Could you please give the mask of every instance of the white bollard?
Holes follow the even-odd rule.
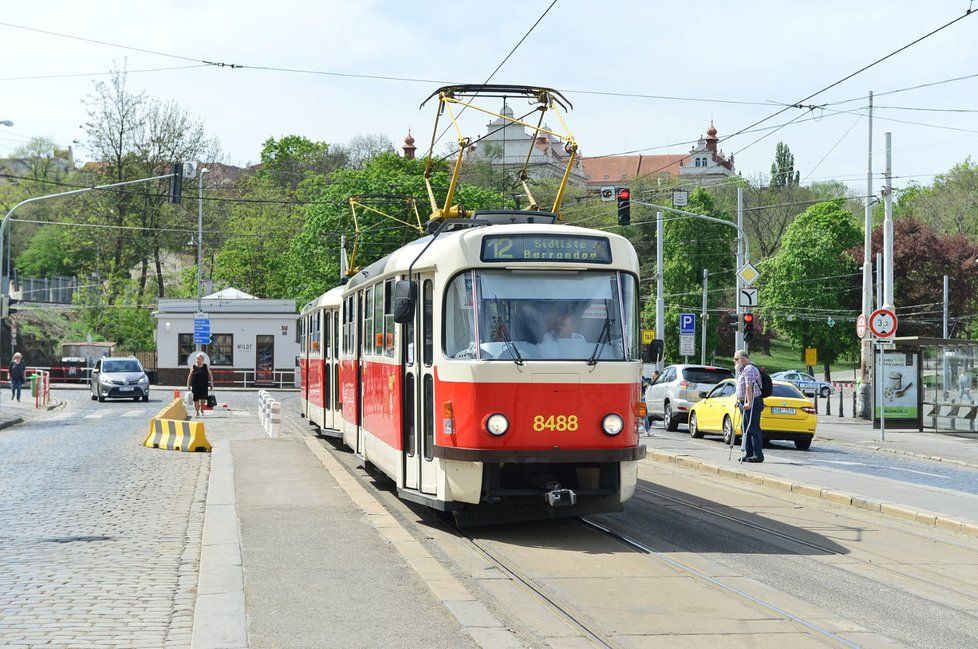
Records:
[[[268,415],[270,396],[266,393],[262,395],[260,404],[259,417],[263,430],[267,431],[268,427]]]
[[[281,404],[277,401],[272,401],[270,405],[269,434],[271,438],[279,438],[281,431]]]

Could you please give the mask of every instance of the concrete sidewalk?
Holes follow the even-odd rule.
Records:
[[[783,446],[766,449],[764,464],[742,464],[738,462],[739,447],[735,447],[731,455],[726,445],[712,437],[700,440],[678,438],[656,433],[642,439],[649,451],[648,460],[675,463],[730,478],[764,484],[779,489],[793,491],[843,504],[978,536],[978,498],[975,494],[941,487],[924,485],[813,464],[808,460],[819,458],[818,452],[850,448],[876,455],[880,465],[892,465],[907,461],[941,463],[946,471],[957,472],[962,480],[978,479],[978,439],[946,434],[909,431],[887,431],[885,443],[869,422],[822,416],[812,449],[806,452]]]
[[[816,440],[856,447],[866,450],[870,450],[901,454],[937,461],[957,464],[978,469],[978,434],[965,432],[949,433],[919,432],[915,430],[886,430],[885,441],[881,439],[880,429],[874,429],[869,421],[858,419],[833,417],[824,415],[819,418]]]

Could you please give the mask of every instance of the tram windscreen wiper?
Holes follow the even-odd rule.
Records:
[[[513,357],[514,363],[518,366],[522,366],[524,363],[523,359],[510,336],[508,329],[503,322],[502,318],[498,314],[493,316],[493,320],[504,340]],[[498,309],[499,302],[498,297],[494,297],[494,301]]]
[[[609,314],[606,317],[605,322],[600,334],[595,348],[592,354],[585,363],[589,366],[595,366],[607,339],[610,338],[611,327],[613,326],[614,321]]]

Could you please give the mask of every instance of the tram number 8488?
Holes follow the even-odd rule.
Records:
[[[536,415],[533,420],[533,430],[539,432],[546,430],[555,431],[566,431],[573,432],[578,430],[579,425],[578,416],[574,415],[567,416],[565,415],[550,415],[549,417],[542,415]]]

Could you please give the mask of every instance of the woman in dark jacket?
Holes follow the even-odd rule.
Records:
[[[192,367],[188,375],[187,384],[188,389],[192,390],[196,417],[201,415],[207,403],[209,389],[213,388],[213,377],[208,367],[204,362],[204,355],[197,352],[195,363]]]
[[[19,352],[14,354],[13,358],[8,371],[10,381],[10,385],[12,393],[12,400],[15,399],[19,402],[21,401],[21,391],[25,378],[25,374],[26,366],[22,359],[22,355]]]

